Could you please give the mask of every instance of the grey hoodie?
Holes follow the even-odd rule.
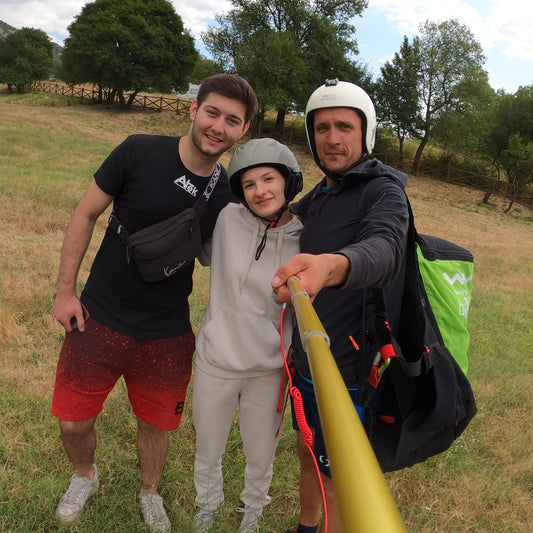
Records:
[[[221,377],[253,377],[271,371],[276,371],[283,366],[280,341],[280,324],[281,306],[272,295],[271,280],[277,269],[290,258],[299,252],[299,239],[303,224],[296,217],[282,226],[269,229],[265,247],[259,259],[255,261],[255,254],[265,230],[265,225],[241,204],[229,204],[220,213],[210,242],[205,245],[199,258],[202,264],[211,266],[210,294],[208,306],[203,318],[196,340],[196,365],[209,374]],[[285,349],[290,346],[292,333],[292,319],[288,311],[283,330]]]

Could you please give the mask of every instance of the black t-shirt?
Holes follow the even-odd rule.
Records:
[[[82,300],[95,320],[123,334],[140,339],[153,339],[181,335],[191,330],[189,315],[188,297],[192,290],[192,276],[194,264],[181,268],[178,273],[160,282],[148,283],[142,279],[133,260],[126,262],[126,249],[118,235],[108,228],[93,263],[90,274],[82,294]],[[114,197],[113,210],[130,234],[175,215],[187,208],[192,207],[209,182],[210,176],[198,176],[188,171],[180,160],[178,149],[179,137],[156,135],[132,135],[114,149],[95,174],[95,182],[106,193]],[[210,238],[219,212],[228,202],[236,200],[229,188],[225,170],[223,170],[200,221],[203,242]]]

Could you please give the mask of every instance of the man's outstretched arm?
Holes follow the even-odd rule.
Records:
[[[305,290],[312,301],[322,288],[339,286],[346,280],[350,266],[350,262],[345,255],[333,253],[328,253],[319,255],[307,254],[298,254],[294,256],[277,270],[272,279],[271,285],[274,292],[277,296],[279,302],[284,303],[290,303],[291,299],[290,291],[287,285],[288,279],[293,276],[297,276],[300,280]]]

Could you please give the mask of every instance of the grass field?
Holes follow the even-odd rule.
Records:
[[[92,174],[114,146],[130,134],[138,132],[180,134],[188,130],[188,119],[165,113],[123,113],[89,106],[69,105],[58,95],[8,95],[0,91],[0,531],[12,533],[64,531],[85,532],[144,532],[136,500],[140,484],[135,444],[135,426],[122,381],[113,391],[97,424],[99,439],[97,459],[103,486],[76,527],[59,527],[54,518],[55,506],[68,484],[71,472],[60,442],[58,425],[50,411],[56,359],[64,334],[53,318],[51,308],[64,229],[76,204],[92,178]],[[533,213],[519,206],[504,216],[505,201],[488,207],[481,202],[484,193],[419,177],[410,177],[408,188],[419,231],[447,238],[473,251],[475,258],[474,292],[470,316],[471,343],[469,372],[480,411],[466,431],[447,452],[413,468],[387,475],[391,491],[409,532],[467,532],[526,533],[532,531],[533,499],[533,433],[531,428],[533,369]],[[193,464],[195,439],[188,405],[180,429],[171,435],[171,446],[161,490],[175,531],[189,532],[194,509]],[[287,415],[285,431],[278,450],[271,493],[273,503],[267,508],[262,532],[281,533],[298,522],[296,439]],[[215,532],[236,531],[239,519],[234,510],[239,504],[244,462],[237,430],[231,433],[224,461],[227,502]],[[194,327],[198,325],[208,297],[208,269],[197,268],[192,304]],[[320,177],[304,147],[294,147],[304,171],[307,189]],[[80,275],[82,287],[104,228],[105,216],[101,218]]]

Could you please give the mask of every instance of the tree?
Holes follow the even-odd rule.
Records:
[[[523,141],[519,133],[514,133],[509,139],[509,147],[503,152],[501,157],[502,165],[506,172],[508,180],[514,187],[514,192],[509,204],[505,211],[507,213],[511,208],[518,194],[519,190],[533,181],[533,142]]]
[[[460,104],[467,102],[468,96],[476,91],[480,84],[486,84],[487,74],[482,67],[485,61],[482,49],[467,26],[460,24],[455,18],[438,24],[428,20],[420,28],[421,35],[419,39],[420,49],[420,67],[419,88],[423,109],[423,135],[415,155],[413,166],[413,171],[417,172],[420,157],[432,134],[432,128],[445,111],[452,109],[458,109]]]
[[[393,60],[385,63],[381,70],[381,78],[377,81],[376,94],[378,115],[381,122],[391,127],[398,140],[400,157],[402,157],[404,140],[409,137],[418,137],[422,121],[420,106],[420,99],[418,82],[420,69],[420,55],[418,38],[413,39],[413,44],[409,44],[409,39],[405,36],[399,53],[395,53]]]
[[[197,61],[191,74],[189,78],[189,83],[200,84],[205,78],[215,74],[223,72],[223,67],[212,60],[204,57],[200,56]]]
[[[515,94],[516,110],[517,123],[516,126],[517,130],[525,141],[529,142],[533,142],[533,85],[530,86],[520,87]]]
[[[30,28],[23,28],[8,35],[0,44],[0,82],[8,84],[8,92],[12,92],[12,86],[16,87],[19,93],[24,92],[25,85],[33,81],[48,78],[53,67],[53,47],[50,38],[42,30]]]
[[[485,167],[488,157],[485,139],[492,126],[490,109],[496,97],[496,93],[490,86],[487,79],[475,85],[475,90],[459,96],[459,101],[457,105],[444,111],[435,122],[432,131],[432,135],[442,149],[449,162],[457,163],[467,161],[472,163],[476,160],[485,162],[480,165]]]
[[[269,27],[255,32],[245,43],[239,43],[235,49],[235,61],[236,71],[250,80],[258,97],[259,107],[259,116],[263,118],[267,106],[273,106],[278,110],[278,114],[275,129],[281,133],[286,111],[293,106],[294,92],[288,91],[288,82],[297,85],[304,75],[301,57],[301,49],[294,40],[293,36],[288,32],[277,33]],[[283,60],[276,61],[271,58],[283,58]],[[255,50],[253,54],[249,53],[251,49]]]
[[[107,92],[107,100],[111,102],[117,98],[121,105],[129,107],[140,90],[150,90],[170,93],[172,89],[184,92],[188,87],[188,76],[192,72],[198,56],[192,36],[184,29],[182,20],[168,0],[97,0],[85,5],[81,13],[69,27],[70,37],[66,39],[62,59],[61,77],[68,83],[94,83],[103,92]],[[127,90],[131,91],[127,102],[124,94]]]
[[[498,181],[500,177],[500,169],[505,165],[509,168],[511,158],[518,153],[518,145],[509,152],[511,139],[514,135],[518,135],[522,143],[533,143],[533,86],[528,87],[520,87],[515,94],[509,94],[499,91],[487,111],[490,118],[489,126],[484,137],[485,149],[497,171]],[[498,183],[487,191],[483,199],[483,203],[489,203],[490,196],[497,189]],[[508,179],[510,174],[506,171]]]
[[[361,14],[367,3],[363,0],[241,0],[232,0],[233,9],[224,15],[216,17],[218,28],[210,28],[202,35],[203,41],[217,63],[247,79],[256,90],[261,110],[272,107],[277,110],[276,130],[281,131],[286,111],[290,109],[303,110],[308,97],[325,79],[336,77],[352,81],[368,80],[370,76],[349,57],[359,53],[353,35],[356,29],[344,21]]]

